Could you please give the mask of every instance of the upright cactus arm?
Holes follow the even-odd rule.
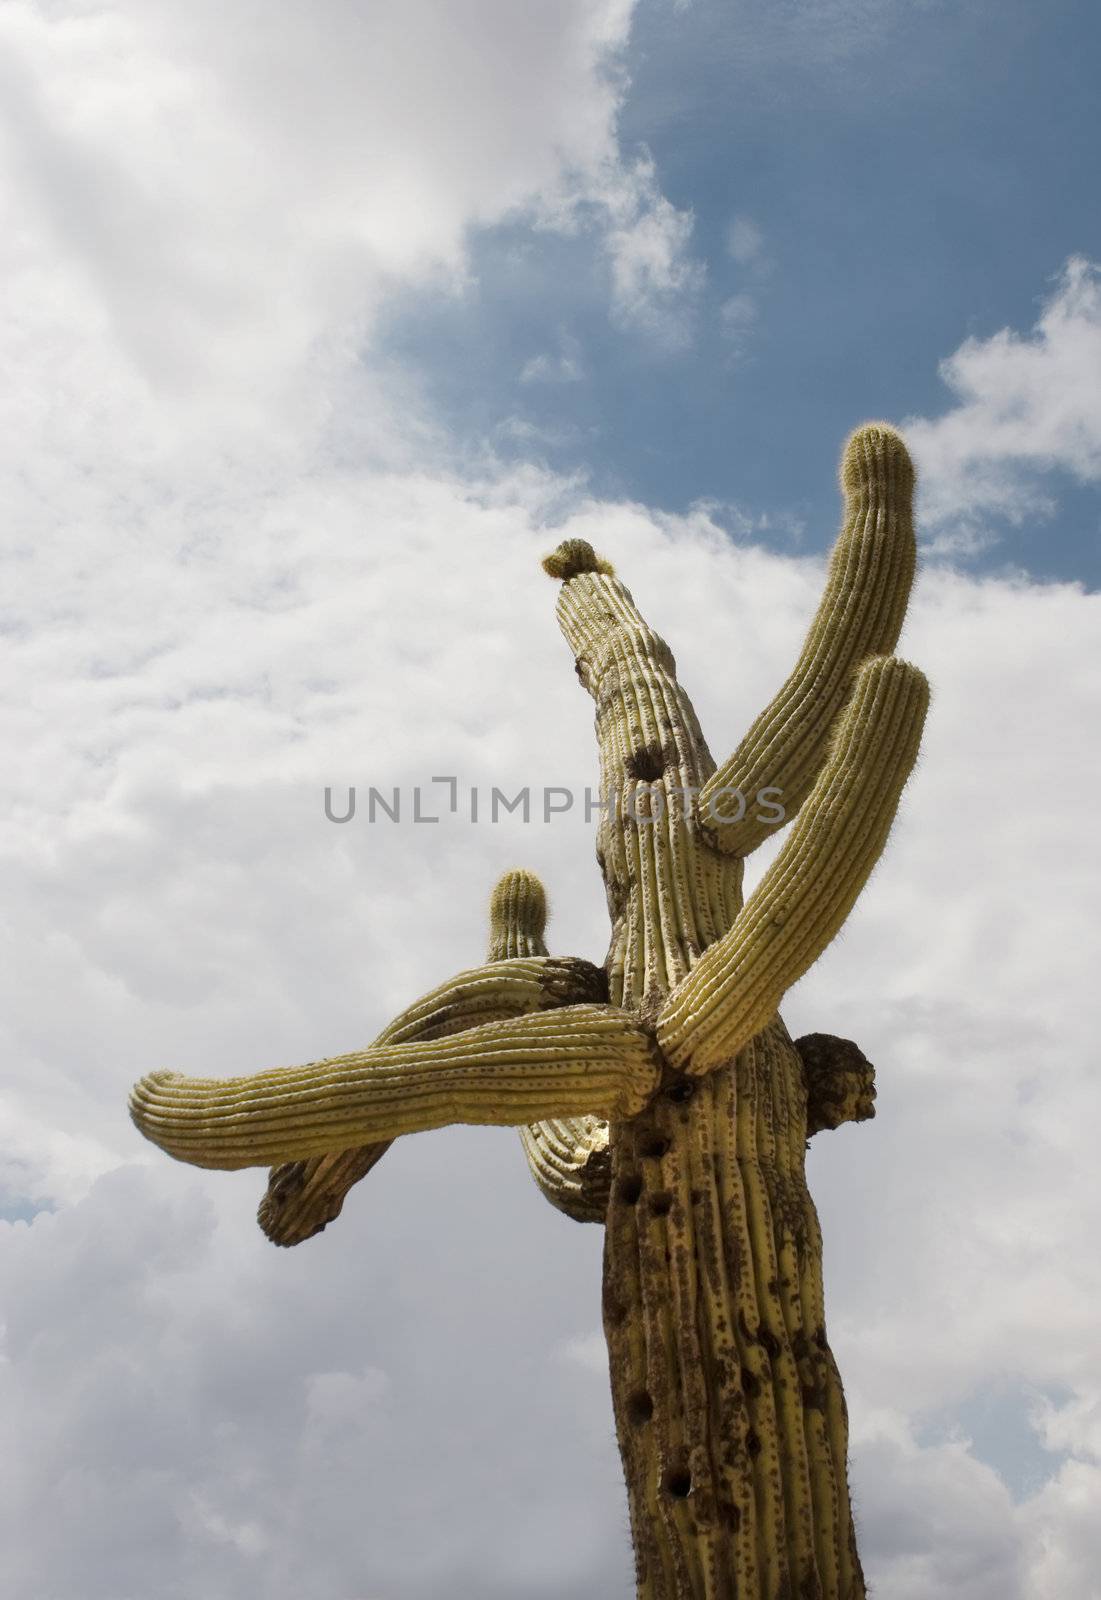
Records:
[[[774,699],[756,720],[733,755],[709,778],[699,797],[699,820],[708,840],[726,853],[745,857],[798,812],[808,796],[826,756],[831,729],[851,691],[856,670],[867,657],[890,654],[898,641],[915,569],[915,540],[912,517],[913,469],[902,439],[888,424],[875,423],[857,429],[846,443],[839,474],[846,505],[842,529],[832,553],[825,591],[795,667]],[[784,815],[769,815],[755,797],[766,788],[777,792],[772,798]]]
[[[522,958],[546,957],[548,952],[544,937],[548,913],[546,892],[540,879],[533,873],[520,869],[514,869],[503,874],[495,885],[490,898],[489,915],[490,922],[487,960],[493,962]]]
[[[550,1203],[574,1221],[603,1223],[609,1197],[611,1164],[607,1121],[594,1115],[548,1120],[520,1127],[519,1136],[534,1181]],[[545,955],[546,893],[539,879],[532,873],[517,869],[505,873],[493,889],[490,905],[490,935],[488,957],[490,961]]]
[[[378,1046],[439,1038],[493,1020],[501,1020],[550,1006],[603,999],[605,990],[601,974],[587,962],[548,959],[544,948],[519,951],[529,959],[500,968],[491,964],[501,959],[491,949],[490,966],[462,974],[424,996],[392,1022],[373,1042]],[[368,1145],[328,1151],[305,1160],[288,1161],[273,1168],[256,1217],[263,1232],[276,1245],[292,1246],[314,1236],[339,1215],[348,1191],[372,1170],[393,1142],[389,1139]]]
[[[837,933],[883,849],[905,783],[916,758],[928,702],[928,684],[918,669],[894,658],[874,658],[859,669],[851,699],[835,731],[832,750],[784,846],[724,936],[709,948],[669,997],[658,1016],[657,1035],[662,1051],[676,1067],[698,1076],[734,1057],[773,1018],[784,992],[810,967]]]
[[[589,1112],[616,1119],[636,1115],[654,1093],[660,1077],[650,1035],[628,1012],[598,1004],[570,1006],[487,1023],[431,1041],[379,1046],[322,1061],[224,1080],[196,1078],[156,1071],[140,1080],[130,1095],[131,1115],[140,1132],[175,1158],[206,1168],[227,1169],[270,1165],[458,1123],[505,1126]]]

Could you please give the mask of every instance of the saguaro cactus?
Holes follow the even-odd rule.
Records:
[[[622,583],[585,542],[567,540],[543,564],[562,584],[557,612],[581,681],[595,699],[603,807],[596,852],[606,885],[613,932],[603,968],[546,954],[544,891],[528,872],[509,872],[493,892],[488,960],[413,1005],[365,1051],[221,1082],[156,1071],[135,1085],[130,1108],[138,1129],[175,1157],[212,1169],[274,1164],[259,1219],[268,1237],[285,1246],[304,1240],[338,1215],[345,1195],[399,1135],[457,1122],[515,1125],[542,1193],[569,1217],[605,1223],[604,1314],[617,1435],[625,1467],[640,1600],[856,1600],[865,1593],[847,1485],[847,1418],[840,1378],[826,1338],[818,1218],[804,1179],[806,1139],[818,1130],[873,1115],[873,1070],[854,1044],[817,1033],[792,1043],[776,1008],[837,932],[881,852],[919,744],[929,693],[921,672],[893,656],[914,571],[913,470],[901,437],[885,424],[868,424],[850,437],[841,464],[846,513],[822,601],[794,671],[731,757],[716,770],[666,644],[647,626]],[[743,858],[782,823],[793,828],[751,897],[742,904]]]

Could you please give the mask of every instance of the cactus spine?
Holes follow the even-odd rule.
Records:
[[[488,961],[417,1002],[364,1052],[222,1082],[154,1072],[134,1087],[130,1112],[141,1131],[177,1158],[213,1168],[274,1164],[259,1221],[275,1243],[294,1244],[323,1228],[396,1136],[456,1121],[516,1125],[538,1187],[567,1216],[605,1223],[604,1317],[617,1433],[626,1475],[640,1600],[858,1600],[865,1594],[847,1483],[847,1419],[840,1378],[826,1339],[819,1222],[804,1177],[805,1140],[818,1130],[874,1115],[873,1070],[853,1043],[817,1033],[793,1043],[776,1011],[782,996],[834,938],[880,854],[917,752],[929,694],[920,671],[892,657],[913,577],[912,468],[902,440],[887,424],[867,424],[849,439],[841,466],[846,515],[821,604],[794,672],[727,762],[716,770],[666,644],[647,626],[615,572],[582,541],[565,541],[543,565],[562,584],[557,612],[582,682],[595,699],[603,807],[597,842],[613,930],[603,969],[546,954],[543,886],[528,872],[509,872],[492,893]],[[792,833],[744,906],[743,858],[779,825],[775,801],[763,817],[755,796],[776,790]]]

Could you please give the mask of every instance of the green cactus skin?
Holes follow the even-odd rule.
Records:
[[[817,1131],[874,1116],[874,1070],[852,1042],[814,1033],[793,1044],[776,1010],[783,995],[834,938],[881,853],[918,748],[929,696],[922,673],[892,657],[914,572],[913,471],[902,438],[885,423],[866,424],[849,438],[840,470],[847,511],[820,607],[794,672],[729,760],[716,770],[666,644],[647,625],[612,568],[579,539],[565,542],[544,564],[561,583],[558,618],[595,706],[604,804],[597,849],[613,928],[603,972],[545,954],[546,895],[531,873],[506,873],[492,894],[488,962],[415,1004],[365,1052],[220,1083],[155,1072],[134,1087],[130,1112],[141,1131],[177,1158],[216,1168],[277,1162],[259,1218],[270,1238],[289,1245],[321,1229],[398,1134],[458,1121],[517,1125],[533,1176],[547,1199],[572,1218],[605,1221],[603,1311],[616,1427],[627,1483],[639,1600],[861,1600],[866,1591],[856,1546],[847,1475],[847,1416],[840,1378],[826,1338],[820,1224],[804,1178],[807,1139]],[[750,804],[761,789],[777,788],[792,832],[744,906],[743,858],[777,827],[773,815],[744,814],[728,792],[738,788]]]

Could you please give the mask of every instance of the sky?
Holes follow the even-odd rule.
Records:
[[[858,1538],[875,1600],[1097,1600],[1101,1595],[1101,1204],[1096,1013],[1101,579],[1101,235],[1095,10],[1082,1],[727,0],[314,0],[272,8],[250,0],[7,0],[0,9],[0,476],[3,492],[0,1188],[0,1527],[12,1600],[429,1600],[458,1591],[498,1600],[630,1600],[632,1565],[599,1312],[600,1235],[545,1204],[511,1130],[453,1128],[399,1140],[323,1235],[292,1251],[273,1249],[254,1224],[264,1172],[208,1173],[175,1163],[138,1137],[125,1111],[130,1083],[154,1067],[225,1076],[360,1048],[416,996],[484,956],[488,892],[501,870],[523,864],[548,884],[553,950],[602,959],[607,915],[584,811],[470,822],[471,791],[596,784],[591,703],[579,692],[538,559],[564,537],[584,537],[611,560],[673,652],[717,757],[727,753],[788,671],[814,608],[838,522],[837,456],[852,427],[876,417],[902,428],[918,466],[921,569],[900,651],[928,672],[934,695],[922,753],[888,849],[841,935],[783,1003],[789,1030],[852,1036],[877,1067],[877,1118],[814,1139],[807,1172],[823,1223],[828,1326],[848,1397]],[[461,804],[432,826],[411,821],[411,793],[452,774]],[[365,814],[369,786],[405,797],[401,822]],[[334,825],[323,803],[356,787],[357,816]]]

